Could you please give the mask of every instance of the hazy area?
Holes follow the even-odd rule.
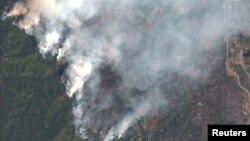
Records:
[[[27,141],[32,140],[70,141],[87,140],[99,141],[124,140],[172,140],[186,140],[195,141],[206,139],[206,123],[248,123],[249,86],[248,82],[249,76],[249,22],[248,17],[249,1],[232,2],[213,0],[202,0],[198,2],[194,0],[129,0],[125,1],[107,0],[71,0],[26,0],[14,2],[6,1],[1,5],[2,15],[0,39],[1,58],[0,62],[1,118],[1,136],[0,141],[15,140]]]

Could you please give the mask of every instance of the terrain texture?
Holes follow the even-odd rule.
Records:
[[[39,52],[37,48],[37,42],[32,36],[28,35],[13,25],[11,20],[0,21],[0,141],[85,141],[75,134],[75,130],[72,121],[72,115],[71,111],[74,101],[65,95],[65,88],[61,78],[65,66],[57,63],[55,56],[45,60]],[[151,117],[145,117],[133,126],[129,130],[124,137],[114,140],[125,141],[203,141],[207,140],[207,124],[248,124],[250,121],[250,97],[249,93],[250,85],[249,81],[250,65],[250,31],[244,31],[237,35],[230,35],[230,28],[227,39],[220,39],[224,42],[219,48],[206,57],[212,62],[216,62],[211,74],[210,78],[192,90],[188,89],[189,85],[185,83],[186,79],[173,76],[173,80],[178,81],[182,84],[170,89],[180,89],[185,93],[190,93],[180,98],[175,98],[174,93],[167,93],[174,100],[168,107],[168,111]],[[103,69],[102,74],[106,76],[111,76],[104,79],[105,83],[104,87],[109,87],[116,78],[114,73],[107,68]],[[12,2],[5,0],[0,0],[1,11],[5,10],[6,5],[10,5]],[[93,138],[85,140],[98,141],[98,135],[95,139],[95,133],[89,133],[93,134]],[[118,85],[115,89],[119,89]]]

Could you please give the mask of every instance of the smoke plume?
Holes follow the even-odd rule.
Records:
[[[211,60],[212,52],[221,46],[226,32],[225,23],[224,6],[224,1],[214,0],[102,0],[24,0],[16,3],[11,11],[4,16],[9,17],[17,17],[14,24],[36,37],[41,54],[45,57],[52,55],[57,57],[58,62],[63,62],[68,64],[67,70],[65,71],[67,96],[75,98],[75,103],[73,108],[74,122],[76,128],[76,132],[83,138],[87,138],[89,131],[99,134],[101,139],[105,141],[111,140],[115,137],[121,137],[126,131],[131,126],[143,117],[156,114],[167,107],[168,102],[171,102],[168,93],[173,93],[177,96],[182,94],[181,84],[172,76],[185,77],[191,85],[195,81],[201,82],[208,77],[217,59]],[[177,87],[173,91],[167,88]]]

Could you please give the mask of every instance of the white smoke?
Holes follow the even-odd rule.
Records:
[[[156,89],[146,98],[142,100],[138,100],[135,102],[139,104],[134,105],[133,110],[132,112],[124,116],[120,122],[117,125],[110,129],[106,136],[105,135],[104,141],[110,141],[116,136],[118,136],[118,138],[122,137],[124,133],[128,130],[128,128],[138,120],[139,120],[143,117],[149,114],[153,115],[154,114],[158,112],[159,106],[165,105],[166,107],[167,103],[167,102],[165,98],[160,95],[160,92]]]
[[[221,40],[225,34],[225,28],[223,14],[223,1],[211,0],[212,1],[203,0],[199,1],[191,0],[105,0],[26,0],[15,3],[13,9],[4,16],[10,17],[19,17],[15,24],[28,33],[34,35],[37,39],[39,49],[43,56],[52,55],[57,56],[57,60],[67,62],[69,65],[66,71],[67,78],[66,87],[68,97],[76,96],[76,105],[73,109],[74,121],[77,132],[85,139],[87,130],[96,130],[102,137],[106,141],[111,140],[116,136],[122,136],[130,126],[131,126],[138,120],[148,115],[154,114],[157,110],[167,102],[162,89],[157,85],[162,81],[168,82],[167,85],[172,85],[176,83],[165,76],[174,75],[189,77],[191,84],[194,79],[203,79],[209,76],[211,70],[212,62],[208,61],[209,52],[215,48],[220,46]],[[104,64],[111,66],[112,73],[116,72],[121,79],[118,83],[118,88],[111,88],[107,90],[101,86],[103,77],[109,77],[110,74],[100,74],[99,70]],[[103,112],[111,109],[110,118],[102,117]],[[143,95],[137,96],[132,93],[133,89],[138,90]],[[103,119],[107,119],[107,123],[103,123]],[[121,105],[122,109],[116,110]],[[157,91],[151,91],[151,89],[157,89]],[[177,95],[179,90],[175,90]]]

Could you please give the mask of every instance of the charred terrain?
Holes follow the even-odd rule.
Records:
[[[70,66],[70,62],[63,58],[59,61],[53,56],[48,56],[46,60],[39,52],[37,39],[34,36],[27,34],[12,23],[23,18],[22,16],[14,18],[6,19],[0,22],[0,141],[99,141],[103,140],[113,126],[118,123],[123,118],[125,114],[134,110],[134,101],[143,103],[145,96],[152,98],[148,103],[157,103],[158,98],[153,97],[156,85],[167,99],[164,105],[149,111],[149,113],[155,110],[157,113],[153,114],[149,114],[139,118],[135,118],[136,120],[121,138],[116,137],[112,140],[123,141],[203,141],[207,140],[207,124],[249,124],[250,120],[250,82],[250,18],[247,14],[238,15],[234,15],[234,10],[243,12],[250,11],[250,2],[242,0],[241,2],[220,3],[225,6],[220,11],[225,14],[223,21],[224,21],[225,34],[214,41],[201,37],[197,47],[191,51],[200,53],[199,58],[194,55],[194,59],[203,63],[197,65],[202,69],[200,79],[194,79],[176,72],[167,73],[160,77],[157,82],[143,89],[131,87],[123,82],[125,81],[120,70],[115,68],[112,61],[102,62],[86,82],[84,92],[85,97],[76,102],[77,96],[69,97],[64,93],[66,92],[65,81],[71,76],[64,74]],[[152,27],[160,20],[170,18],[165,15],[161,6],[154,8],[150,8],[146,10],[147,14],[142,21],[145,29]],[[88,138],[84,139],[79,133],[82,126],[76,126],[75,116],[71,111],[83,101],[87,101],[82,105],[83,115],[88,115],[90,119],[88,121],[86,127]],[[101,20],[94,18],[86,22],[84,26],[89,26],[95,24],[105,25],[107,20],[113,20],[112,13],[107,12],[102,14]],[[0,0],[1,13],[11,10],[16,0]],[[197,48],[206,48],[216,41],[216,47],[202,51]],[[208,8],[216,2],[203,0],[209,6],[203,6]],[[204,12],[203,7],[197,8],[195,12]],[[236,23],[244,21],[244,26],[249,28],[242,28],[242,24]],[[194,70],[189,70],[191,74],[196,74]],[[138,54],[130,54],[130,58]],[[180,25],[184,30],[186,25]],[[98,86],[98,90],[92,88]],[[61,44],[56,47],[60,48]],[[173,19],[177,21],[180,19]],[[98,81],[97,85],[94,83]]]

